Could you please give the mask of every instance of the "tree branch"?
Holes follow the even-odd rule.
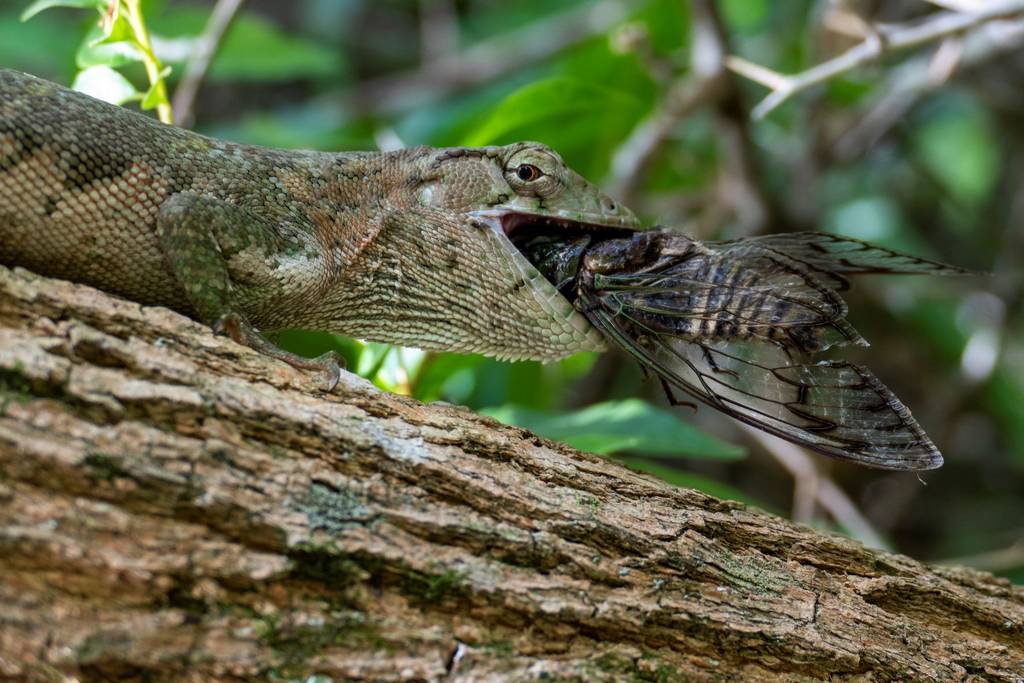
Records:
[[[689,71],[671,84],[662,102],[650,117],[639,124],[614,154],[612,164],[612,193],[631,205],[649,167],[682,121],[702,108],[709,108],[713,114],[719,143],[723,150],[723,162],[717,185],[719,204],[728,207],[735,215],[744,234],[755,234],[763,231],[777,220],[777,207],[763,190],[735,78],[724,66],[729,49],[728,38],[713,0],[692,0],[691,5],[691,55]]]
[[[339,680],[501,680],[545,677],[578,680],[778,680],[873,677],[882,680],[958,679],[970,675],[1012,682],[1024,668],[1024,590],[974,570],[931,567],[690,490],[681,489],[461,409],[385,394],[346,372],[336,395],[311,394],[312,377],[243,348],[170,311],[117,300],[93,289],[0,267],[0,677],[21,680],[307,680],[313,674]]]
[[[835,58],[795,75],[783,75],[736,56],[727,57],[726,64],[729,69],[772,90],[753,110],[752,115],[755,119],[763,118],[794,95],[877,59],[885,54],[910,49],[961,33],[993,21],[1019,17],[1024,11],[1024,0],[1006,0],[983,5],[971,13],[951,12],[939,12],[920,22],[895,25],[874,26],[863,41]]]
[[[197,39],[185,67],[184,75],[175,92],[172,103],[176,124],[183,127],[191,126],[194,113],[193,108],[201,84],[223,37],[244,0],[218,0],[203,32]]]
[[[454,0],[420,0],[419,4],[420,22],[420,35],[422,62],[429,63],[448,57],[457,52],[459,41],[459,30],[458,15]]]
[[[862,155],[889,131],[914,105],[946,83],[954,74],[947,69],[936,67],[936,55],[921,55],[907,60],[890,70],[873,99],[866,107],[867,111],[850,129],[841,134],[835,144],[835,154],[846,163]],[[1024,42],[1024,20],[989,23],[967,34],[963,38],[954,69],[961,73],[977,67],[1020,47]]]

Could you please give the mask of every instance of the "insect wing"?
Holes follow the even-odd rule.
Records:
[[[817,232],[795,232],[753,237],[730,241],[707,243],[708,247],[720,252],[742,257],[747,252],[753,250],[770,251],[803,264],[825,285],[840,290],[848,289],[849,284],[844,275],[881,274],[963,275],[971,271],[942,263],[905,254],[855,239]]]
[[[805,362],[803,358],[778,345],[765,342],[741,343],[719,340],[697,341],[651,329],[636,320],[629,309],[608,310],[598,297],[586,294],[590,320],[601,332],[668,383],[695,398],[746,423],[827,455],[887,470],[930,470],[940,466],[943,458],[904,405],[868,369],[842,361]]]

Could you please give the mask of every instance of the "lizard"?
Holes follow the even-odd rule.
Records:
[[[88,284],[143,304],[166,306],[204,322],[238,342],[297,367],[322,371],[329,391],[340,377],[339,357],[332,352],[311,360],[276,347],[262,332],[290,328],[312,329],[431,350],[478,353],[508,360],[555,360],[583,350],[605,350],[605,340],[516,248],[517,233],[533,231],[620,231],[638,228],[637,217],[568,167],[556,152],[538,143],[456,148],[417,147],[390,152],[328,152],[273,149],[212,139],[17,71],[0,69],[0,264]]]

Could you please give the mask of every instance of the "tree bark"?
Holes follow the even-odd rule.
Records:
[[[982,572],[925,565],[691,490],[685,490],[447,404],[426,405],[380,391],[349,373],[332,396],[318,392],[316,378],[247,350],[168,310],[118,300],[90,288],[0,268],[0,678],[39,680],[311,680],[522,680],[546,677],[562,680],[1020,680],[1024,667],[1024,590]]]

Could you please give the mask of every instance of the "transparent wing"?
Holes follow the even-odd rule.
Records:
[[[844,318],[847,308],[840,296],[816,278],[803,264],[771,250],[745,245],[741,254],[729,248],[720,252],[697,249],[678,255],[657,259],[652,265],[641,270],[594,275],[591,290],[601,294],[603,306],[610,311],[628,311],[650,327],[683,336],[717,339],[759,339],[809,352],[823,350],[836,343],[866,343]],[[671,246],[662,244],[660,253],[672,252]]]
[[[604,296],[583,293],[588,317],[599,330],[667,383],[691,396],[746,423],[824,454],[879,468],[897,470],[923,470],[939,467],[943,458],[905,406],[868,369],[842,361],[809,362],[804,355],[773,343],[689,339],[647,326],[630,309],[610,308]]]
[[[796,232],[760,236],[720,242],[708,242],[707,247],[721,253],[742,256],[747,252],[768,250],[803,264],[825,285],[841,290],[849,287],[845,275],[871,274],[910,274],[955,275],[972,274],[969,270],[901,253],[851,238],[816,232]]]

